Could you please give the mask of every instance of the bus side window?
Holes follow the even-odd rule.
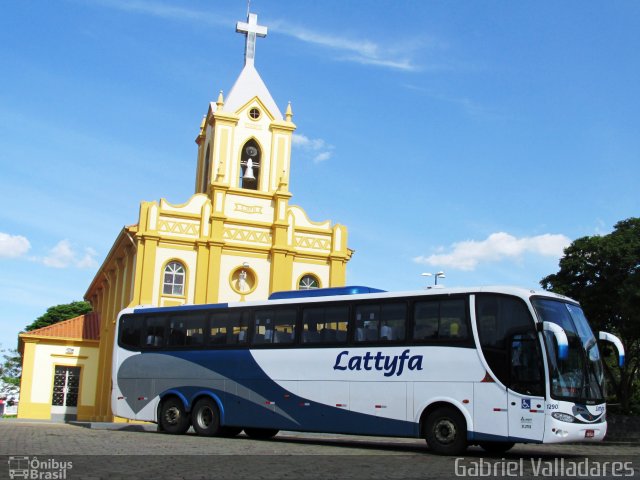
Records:
[[[463,339],[467,338],[466,307],[464,300],[460,299],[456,299],[452,300],[444,300],[440,302],[440,320],[439,337],[443,338],[458,339]]]
[[[308,307],[303,309],[302,320],[302,343],[323,344],[346,343],[347,338],[348,320],[348,315],[349,311],[347,306],[328,306],[324,307]]]
[[[382,304],[381,311],[381,319],[382,323],[380,329],[380,340],[393,341],[404,340],[405,336],[407,312],[406,304],[402,303],[395,303],[391,304]]]
[[[432,340],[438,338],[439,324],[439,306],[440,302],[431,300],[432,301],[426,301],[416,302],[414,309],[414,323],[413,340]]]
[[[236,311],[230,310],[223,312],[217,312],[212,314],[209,320],[209,338],[208,343],[211,345],[232,345],[243,344],[247,342],[248,318],[249,312]]]
[[[139,349],[141,345],[141,337],[143,329],[143,317],[135,315],[128,315],[122,317],[120,321],[120,342],[122,346],[137,349]]]
[[[147,317],[145,320],[145,331],[144,335],[145,339],[145,346],[154,348],[164,346],[166,343],[166,317]]]
[[[273,343],[284,344],[290,344],[294,342],[295,338],[295,327],[297,315],[297,310],[290,308],[282,308],[278,309],[260,310],[255,312],[254,333],[252,344],[269,344]]]
[[[378,340],[379,336],[380,309],[380,305],[358,305],[355,310],[356,326],[356,331],[355,340],[358,342],[368,342]]]
[[[534,322],[524,301],[515,297],[492,294],[476,294],[476,314],[479,339],[483,354],[489,366],[500,382],[518,392],[529,395],[542,395],[544,391],[541,354],[539,350]],[[535,366],[536,372],[531,369]]]
[[[173,346],[186,346],[186,326],[184,318],[178,318],[170,317],[169,324],[169,330],[168,345]]]
[[[203,346],[204,342],[206,322],[206,314],[197,312],[186,314],[175,314],[169,317],[169,344],[172,346]]]

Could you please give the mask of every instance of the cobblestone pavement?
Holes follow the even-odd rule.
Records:
[[[438,456],[430,453],[424,441],[415,439],[398,439],[284,432],[268,442],[253,440],[242,435],[233,439],[200,437],[191,433],[179,437],[145,430],[138,426],[115,430],[108,426],[93,428],[54,423],[0,420],[0,478],[8,478],[11,472],[19,474],[29,470],[29,478],[200,478],[305,479],[309,478],[360,479],[448,478],[457,476],[484,477],[556,478],[565,477],[612,478],[617,472],[621,476],[640,478],[640,445],[631,444],[516,445],[508,454],[490,456],[477,447],[472,447],[460,458]]]

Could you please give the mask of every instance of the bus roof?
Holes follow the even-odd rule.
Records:
[[[280,291],[272,293],[268,298],[268,300],[275,300],[299,298],[319,297],[362,294],[373,293],[383,293],[387,291],[371,287],[361,286],[347,286],[343,287],[320,288],[305,290],[300,290]]]
[[[235,302],[211,304],[186,305],[167,307],[147,306],[141,305],[123,310],[121,313],[144,313],[148,314],[215,309],[222,309],[232,307],[255,306],[265,306],[273,304],[288,304],[301,302],[308,303],[316,303],[326,301],[345,301],[348,297],[363,301],[369,298],[385,298],[408,297],[430,295],[450,295],[476,293],[498,293],[515,295],[525,299],[535,295],[546,296],[561,300],[575,302],[571,299],[545,290],[537,290],[508,286],[458,287],[429,288],[415,291],[389,292],[371,287],[359,286],[349,286],[297,291],[289,291],[275,292],[266,300],[262,300],[246,302]]]

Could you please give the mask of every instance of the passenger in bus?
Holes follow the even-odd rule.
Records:
[[[450,325],[449,329],[450,331],[450,336],[453,337],[458,337],[459,335],[460,326],[458,322],[457,321],[453,321]]]
[[[381,327],[380,334],[381,339],[386,340],[394,340],[393,328],[389,326],[386,323]]]

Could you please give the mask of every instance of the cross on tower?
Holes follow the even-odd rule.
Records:
[[[237,22],[236,31],[238,33],[242,33],[246,35],[245,60],[245,65],[254,63],[256,36],[265,37],[267,34],[267,27],[261,26],[257,24],[257,14],[249,13],[248,14],[247,22]]]

